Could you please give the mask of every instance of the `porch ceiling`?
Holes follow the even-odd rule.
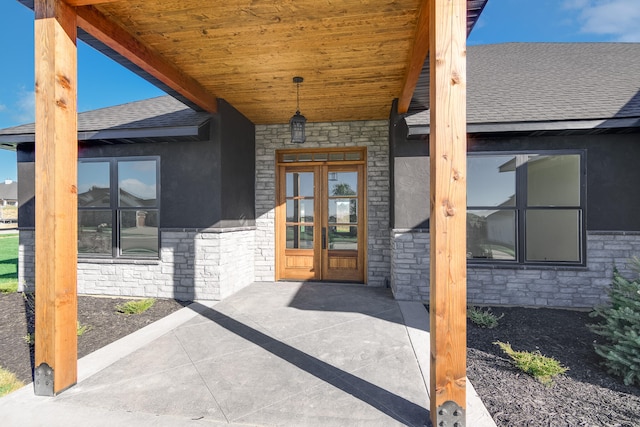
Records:
[[[296,88],[292,81],[293,76],[305,77],[300,89],[300,111],[312,122],[384,119],[388,117],[392,100],[407,92],[412,94],[420,72],[410,72],[417,67],[421,71],[428,43],[416,39],[421,23],[429,22],[419,15],[427,1],[413,0],[279,0],[65,0],[77,8],[80,37],[109,56],[192,106],[211,111],[216,98],[224,98],[256,124],[286,123],[296,109]],[[473,27],[487,0],[468,0],[468,30]],[[34,1],[20,0],[29,7]]]

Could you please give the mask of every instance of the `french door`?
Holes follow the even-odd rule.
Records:
[[[277,279],[364,282],[366,221],[364,164],[365,154],[363,150],[352,151],[310,152],[295,150],[295,161],[278,162],[276,224],[276,261]],[[279,159],[287,159],[283,153],[278,153]]]

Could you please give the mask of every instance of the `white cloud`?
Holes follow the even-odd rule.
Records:
[[[143,199],[152,199],[156,197],[156,185],[150,185],[146,184],[136,179],[131,178],[120,181],[120,188],[134,195]]]
[[[6,105],[0,104],[0,112],[6,111],[7,109]]]
[[[612,40],[624,42],[640,42],[640,5],[638,0],[566,0],[563,4],[565,8],[575,10],[579,12],[578,20],[580,23],[582,32],[606,36],[610,36]]]

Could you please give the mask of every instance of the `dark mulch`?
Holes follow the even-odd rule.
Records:
[[[492,312],[497,315],[504,313],[498,327],[491,329],[480,328],[468,321],[468,376],[498,426],[640,426],[640,386],[625,386],[621,379],[610,376],[600,364],[601,360],[593,349],[593,341],[601,338],[590,332],[586,325],[595,321],[585,312],[553,309],[503,308],[493,307]],[[493,341],[510,342],[515,350],[538,351],[547,356],[555,358],[570,370],[565,374],[556,378],[553,385],[547,387],[515,368]]]
[[[158,299],[154,305],[144,313],[133,315],[127,315],[116,312],[116,306],[131,299],[117,298],[78,296],[78,320],[82,326],[87,324],[90,328],[83,335],[78,337],[78,354],[80,358],[145,326],[183,307],[184,303],[173,300]],[[22,381],[26,383],[32,382],[33,356],[33,348],[24,339],[27,334],[34,331],[33,312],[33,298],[19,293],[0,294],[0,366],[14,373]]]

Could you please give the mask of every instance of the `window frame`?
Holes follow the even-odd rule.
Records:
[[[514,156],[516,160],[515,177],[515,206],[501,207],[468,205],[466,211],[468,212],[474,210],[502,210],[515,212],[515,259],[511,260],[468,258],[466,263],[470,266],[485,266],[489,265],[500,266],[561,266],[582,267],[586,266],[586,245],[587,225],[586,221],[587,195],[586,187],[587,183],[586,157],[587,153],[585,149],[564,149],[560,150],[475,151],[467,153],[468,157],[509,156]],[[531,261],[527,260],[527,238],[526,234],[527,224],[527,212],[535,210],[576,210],[578,214],[578,261],[543,261],[537,260]],[[528,159],[532,156],[561,156],[564,155],[579,155],[579,190],[580,204],[575,206],[527,206],[528,196]]]
[[[78,163],[108,163],[109,167],[109,207],[82,207],[78,206],[78,214],[83,211],[111,211],[112,228],[111,243],[111,254],[89,253],[82,253],[78,251],[78,257],[85,259],[121,259],[144,260],[156,260],[160,259],[161,238],[161,230],[160,226],[161,218],[161,183],[160,179],[161,175],[161,160],[160,156],[119,156],[115,157],[102,157],[78,158]],[[127,211],[136,211],[142,208],[138,206],[134,207],[120,206],[119,193],[120,193],[119,182],[119,175],[118,166],[120,162],[131,162],[133,161],[155,161],[155,167],[156,202],[154,207],[148,208],[144,210],[155,211],[157,214],[158,230],[157,235],[157,246],[156,255],[152,256],[137,256],[129,254],[123,254],[121,246],[121,236],[122,228],[121,213]]]

